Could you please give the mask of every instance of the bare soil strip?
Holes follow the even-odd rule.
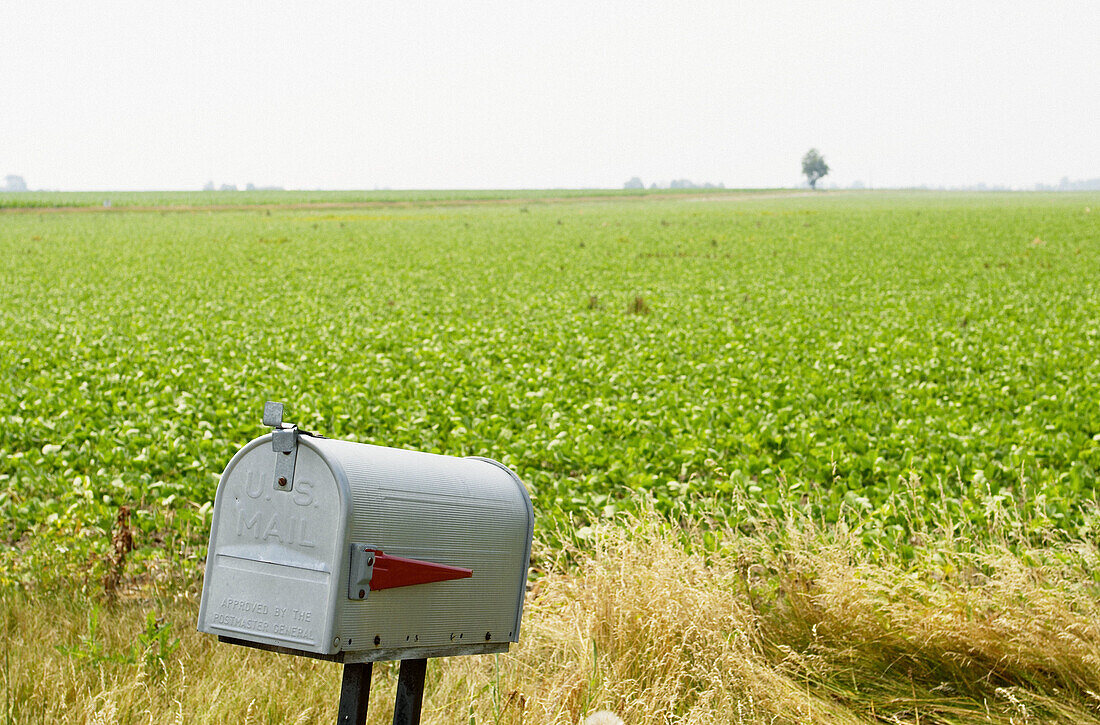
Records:
[[[554,204],[600,202],[632,202],[664,200],[719,202],[742,201],[808,196],[823,193],[795,190],[779,190],[772,192],[735,192],[727,194],[685,194],[665,195],[659,194],[627,195],[598,194],[579,196],[516,197],[493,199],[456,199],[342,202],[324,202],[188,205],[121,205],[108,207],[91,205],[85,206],[28,207],[0,207],[0,214],[167,212],[216,212],[286,210],[320,210],[410,208],[422,208],[442,206],[521,206],[535,204]]]

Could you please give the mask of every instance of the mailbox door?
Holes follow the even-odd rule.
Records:
[[[292,490],[278,490],[275,485],[275,458],[270,435],[251,442],[232,459],[221,480],[216,498],[198,630],[257,643],[323,654],[333,652],[333,614],[345,533],[348,495],[324,460],[307,444],[298,447]]]

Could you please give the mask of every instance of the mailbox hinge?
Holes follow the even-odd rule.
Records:
[[[369,592],[374,568],[376,552],[373,547],[360,544],[352,544],[349,570],[348,591],[348,598],[354,600],[361,600],[366,599]]]
[[[272,427],[272,447],[276,454],[274,470],[274,489],[282,491],[293,491],[294,474],[297,454],[299,429],[293,424],[284,424],[282,420],[283,412],[283,403],[265,401],[263,420],[264,425]]]

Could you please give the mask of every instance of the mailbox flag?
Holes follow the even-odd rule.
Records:
[[[374,591],[456,579],[470,578],[473,570],[413,559],[388,555],[381,551],[375,549],[375,561],[370,582],[370,590]]]

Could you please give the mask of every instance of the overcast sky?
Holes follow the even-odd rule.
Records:
[[[791,186],[800,182],[800,157],[811,146],[819,147],[834,171],[827,181],[889,185],[1032,184],[1100,176],[1100,2],[819,2],[525,2],[517,1],[361,2],[56,2],[0,0],[0,174],[22,174],[33,189],[198,189],[206,182],[324,188],[618,187],[635,174],[647,182],[683,178],[738,187]]]

